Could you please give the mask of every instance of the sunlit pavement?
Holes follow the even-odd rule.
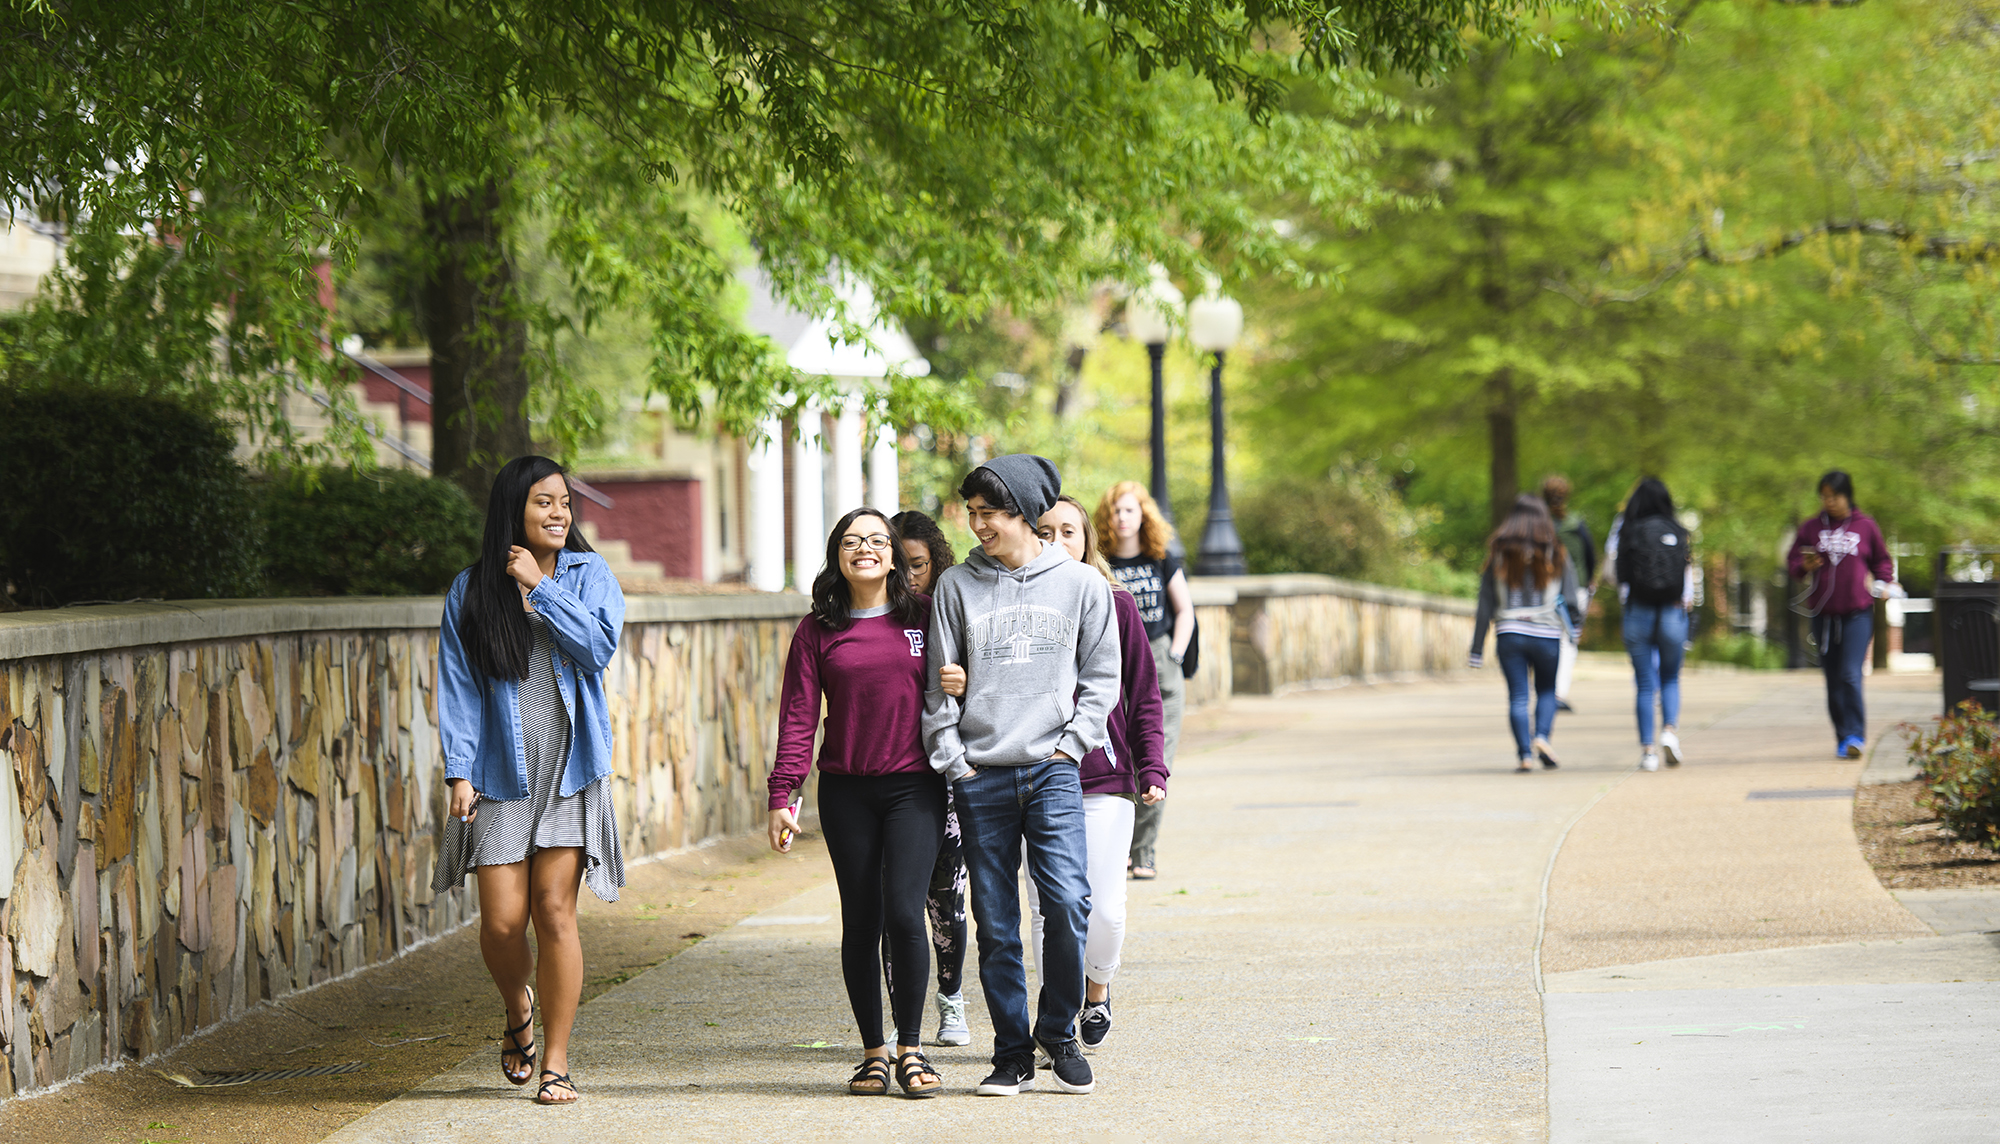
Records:
[[[1133,884],[1126,959],[1113,990],[1115,1028],[1094,1060],[1096,1094],[975,1098],[991,1046],[975,981],[967,983],[975,1045],[931,1050],[949,1090],[931,1101],[848,1097],[843,1085],[860,1051],[839,978],[837,904],[830,881],[647,972],[584,1007],[571,1058],[583,1102],[550,1110],[497,1083],[489,1051],[348,1126],[332,1140],[914,1138],[918,1136],[1414,1140],[1875,1140],[1902,1129],[1978,1128],[1992,1031],[1968,1016],[2000,980],[2000,959],[1983,937],[1938,937],[1877,885],[1855,849],[1846,799],[1796,793],[1854,786],[1863,764],[1833,760],[1816,676],[1698,671],[1686,679],[1687,768],[1638,774],[1629,680],[1610,660],[1587,664],[1557,735],[1561,769],[1514,775],[1497,672],[1254,700],[1192,716],[1162,835],[1160,880]],[[1870,715],[1878,729],[1935,709],[1935,677],[1875,677]]]

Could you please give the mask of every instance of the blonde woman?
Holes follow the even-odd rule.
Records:
[[[1098,505],[1094,521],[1098,535],[1104,538],[1106,560],[1116,581],[1131,594],[1139,610],[1154,656],[1162,706],[1163,766],[1170,770],[1176,752],[1184,707],[1184,677],[1181,665],[1194,634],[1195,618],[1189,585],[1179,560],[1167,551],[1174,532],[1143,484],[1127,480],[1111,486]],[[1154,802],[1137,808],[1130,857],[1131,876],[1140,881],[1157,877],[1155,849],[1163,807]]]

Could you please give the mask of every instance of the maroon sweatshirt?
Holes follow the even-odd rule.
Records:
[[[1088,753],[1081,763],[1081,785],[1084,794],[1136,794],[1153,785],[1166,789],[1169,773],[1164,757],[1163,710],[1151,646],[1137,602],[1131,593],[1120,590],[1113,593],[1122,657],[1120,698],[1106,719],[1110,750],[1101,747]]]
[[[899,622],[885,608],[856,611],[847,631],[833,631],[809,614],[796,629],[782,682],[777,753],[768,783],[770,809],[785,807],[808,775],[823,696],[825,703],[825,732],[817,760],[822,773],[869,776],[932,771],[921,737],[925,682],[925,638],[931,605],[925,598],[922,614],[912,623]]]
[[[1843,615],[1868,610],[1873,604],[1864,573],[1872,573],[1876,580],[1890,582],[1895,579],[1895,566],[1876,522],[1857,510],[1839,523],[1823,512],[1802,522],[1788,557],[1788,570],[1794,579],[1812,578],[1806,601],[1812,613]],[[1804,567],[1804,555],[1817,552],[1825,562],[1817,571],[1808,574]]]

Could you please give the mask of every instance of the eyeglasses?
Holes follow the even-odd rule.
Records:
[[[891,537],[881,532],[863,537],[849,535],[841,537],[840,550],[844,552],[854,552],[860,550],[864,543],[870,548],[877,550],[885,550],[891,547]]]

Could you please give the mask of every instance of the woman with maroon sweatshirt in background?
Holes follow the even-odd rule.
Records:
[[[1119,966],[1125,930],[1128,881],[1125,868],[1134,829],[1136,801],[1154,805],[1164,800],[1169,773],[1165,758],[1163,708],[1155,659],[1137,601],[1116,578],[1100,553],[1090,517],[1077,499],[1064,495],[1039,519],[1038,534],[1106,577],[1112,586],[1121,650],[1121,694],[1107,719],[1108,746],[1089,752],[1080,763],[1085,820],[1087,871],[1091,894],[1085,941],[1085,1002],[1078,1021],[1080,1039],[1088,1049],[1101,1045],[1112,1025],[1108,988]],[[1033,879],[1028,879],[1034,956],[1040,971],[1043,929],[1038,892]],[[947,694],[963,694],[964,671],[953,664],[940,673]]]
[[[1857,509],[1851,477],[1841,470],[1826,472],[1817,485],[1823,512],[1802,522],[1787,560],[1791,577],[1809,581],[1804,599],[1826,681],[1828,707],[1836,736],[1838,757],[1859,758],[1867,741],[1862,677],[1872,634],[1873,598],[1889,593],[1873,584],[1894,585],[1896,568],[1876,522]]]
[[[824,569],[812,584],[813,611],[797,627],[782,682],[778,751],[769,782],[769,838],[774,851],[787,852],[797,831],[796,798],[808,775],[823,699],[826,712],[817,799],[821,825],[841,898],[843,978],[864,1047],[864,1059],[847,1086],[852,1095],[886,1095],[891,1087],[890,1058],[882,1030],[883,943],[905,970],[890,985],[891,1012],[896,1025],[895,1078],[907,1097],[930,1097],[942,1091],[942,1079],[919,1048],[930,966],[925,910],[928,886],[945,827],[945,780],[932,769],[921,740],[929,601],[909,589],[908,561],[895,526],[880,512],[864,508],[846,513],[829,535]]]

